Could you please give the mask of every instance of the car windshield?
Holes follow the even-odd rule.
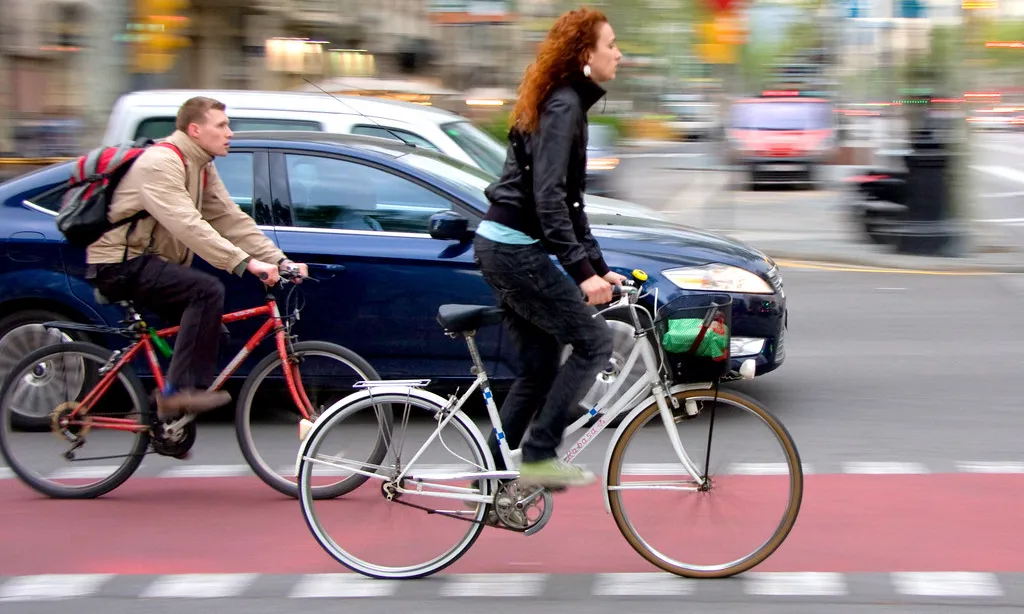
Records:
[[[445,178],[481,195],[488,185],[498,178],[496,176],[454,159],[444,156],[411,152],[402,156],[401,159],[415,167]]]
[[[736,104],[732,109],[731,116],[732,128],[754,130],[807,130],[826,129],[831,127],[831,109],[827,103],[813,102],[752,102]]]
[[[441,129],[484,170],[494,175],[499,175],[505,162],[506,152],[505,147],[491,136],[468,121],[459,121],[440,125]]]

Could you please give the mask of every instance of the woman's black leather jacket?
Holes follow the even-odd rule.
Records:
[[[609,271],[597,242],[592,235],[584,208],[588,128],[587,112],[605,93],[605,89],[581,74],[555,87],[542,104],[537,129],[533,132],[520,135],[514,127],[510,134],[510,144],[501,176],[484,191],[491,204],[485,218],[518,230],[540,241],[578,283],[594,275],[603,276]]]

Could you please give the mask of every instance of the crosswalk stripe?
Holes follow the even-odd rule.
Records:
[[[609,573],[596,576],[593,583],[592,594],[599,596],[687,596],[693,594],[696,581],[691,579],[683,578],[668,573],[648,572],[639,573]]]
[[[385,597],[393,595],[397,589],[400,581],[377,580],[349,573],[340,573],[336,574],[320,574],[304,576],[288,596],[292,598],[362,598]]]
[[[48,574],[16,577],[0,586],[0,602],[27,601],[43,601],[72,599],[91,595],[98,591],[102,585],[111,578],[113,574]]]
[[[68,601],[79,598],[106,597],[149,599],[222,599],[252,596],[267,597],[268,587],[273,587],[277,598],[300,599],[359,598],[392,598],[421,599],[427,597],[424,586],[429,587],[429,596],[449,598],[474,597],[539,597],[547,594],[567,598],[567,591],[572,591],[572,597],[666,597],[704,595],[722,596],[722,587],[751,596],[800,597],[840,597],[857,594],[944,598],[996,598],[1005,596],[1000,579],[995,573],[958,571],[936,572],[903,571],[885,573],[885,583],[872,579],[877,574],[810,571],[790,572],[762,572],[754,570],[737,576],[738,582],[726,584],[679,577],[665,572],[615,573],[591,574],[588,583],[581,583],[573,575],[562,576],[539,573],[493,573],[443,574],[427,584],[397,580],[376,580],[354,573],[321,573],[296,576],[248,573],[222,574],[175,574],[150,577],[143,585],[130,574],[53,574],[0,577],[0,602]],[[131,583],[118,584],[118,578],[132,578]],[[125,593],[126,586],[138,586],[133,593]]]
[[[141,594],[141,598],[224,598],[238,595],[256,580],[258,574],[181,574],[183,575],[164,576],[151,583]]]
[[[547,576],[543,574],[464,574],[450,579],[440,589],[441,596],[446,597],[528,597],[540,594]]]
[[[906,595],[938,597],[995,597],[1002,596],[1002,590],[995,576],[991,573],[971,572],[899,572],[892,574],[893,585],[898,593]]]
[[[745,590],[750,595],[791,596],[832,596],[843,595],[847,593],[846,583],[842,574],[830,572],[752,572],[744,578],[746,583]]]

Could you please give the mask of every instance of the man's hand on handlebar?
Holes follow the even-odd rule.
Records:
[[[253,258],[249,260],[246,269],[257,277],[262,280],[265,285],[269,286],[273,286],[277,284],[279,280],[279,271],[277,266],[260,261]]]
[[[290,260],[283,260],[279,266],[279,271],[282,276],[296,284],[301,284],[303,279],[308,277],[308,266],[304,263],[295,263]]]

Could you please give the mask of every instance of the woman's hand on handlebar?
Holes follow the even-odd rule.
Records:
[[[612,285],[602,278],[595,275],[581,282],[580,287],[586,298],[587,303],[593,305],[608,304],[612,299]]]
[[[629,278],[621,274],[614,271],[610,271],[604,275],[603,279],[613,286],[621,286],[625,284],[629,281]]]

